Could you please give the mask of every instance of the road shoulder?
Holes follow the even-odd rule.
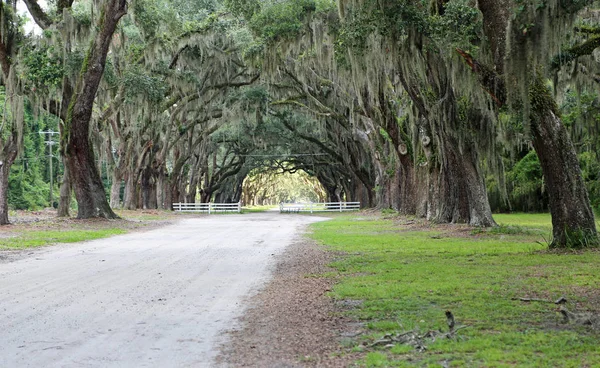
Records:
[[[348,367],[354,358],[340,350],[340,338],[352,328],[351,322],[342,316],[342,311],[327,294],[335,282],[333,278],[322,276],[332,270],[326,266],[333,260],[336,255],[323,249],[310,240],[302,239],[287,248],[285,252],[278,256],[277,263],[270,282],[248,301],[249,308],[240,319],[240,328],[228,332],[229,338],[217,360],[221,366],[230,367],[256,366],[267,367]]]

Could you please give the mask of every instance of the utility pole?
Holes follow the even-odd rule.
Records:
[[[55,157],[53,154],[53,146],[58,143],[52,140],[53,136],[61,133],[53,131],[49,129],[46,131],[39,131],[39,135],[44,135],[45,139],[45,143],[49,149],[49,153],[48,157],[50,161],[49,171],[50,181],[50,207],[54,207],[53,204],[54,203],[53,198],[53,158]]]

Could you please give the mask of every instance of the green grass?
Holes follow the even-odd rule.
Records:
[[[551,218],[550,214],[544,213],[534,214],[516,213],[514,214],[496,214],[493,216],[496,221],[499,225],[516,226],[520,226],[529,228],[533,229],[544,230],[551,232],[552,228],[551,222]]]
[[[242,210],[243,213],[259,213],[268,211],[274,208],[278,208],[277,204],[276,206],[270,205],[265,205],[263,206],[253,206],[243,207]]]
[[[546,215],[497,215],[496,220],[505,227],[516,227],[519,231],[483,232],[473,236],[443,235],[435,229],[402,230],[391,220],[348,216],[312,225],[313,237],[334,251],[344,251],[347,255],[332,265],[339,273],[340,281],[331,293],[335,299],[363,300],[360,306],[347,312],[354,318],[364,321],[367,331],[356,343],[355,350],[362,350],[361,339],[369,343],[388,333],[396,333],[414,329],[421,331],[447,329],[444,312],[451,309],[459,323],[471,326],[460,331],[457,339],[436,341],[428,344],[428,350],[420,354],[402,345],[391,349],[367,348],[360,365],[369,367],[408,366],[467,366],[572,367],[600,365],[599,332],[580,327],[563,325],[553,303],[526,303],[510,299],[514,297],[530,297],[554,300],[563,295],[569,300],[569,308],[599,311],[600,294],[597,289],[600,284],[600,253],[596,251],[560,254],[546,251],[539,234],[550,230],[550,217]]]
[[[58,243],[70,243],[97,239],[126,233],[128,231],[121,229],[102,229],[98,230],[75,230],[53,231],[30,231],[19,234],[13,237],[0,238],[0,249],[20,249],[38,247]]]

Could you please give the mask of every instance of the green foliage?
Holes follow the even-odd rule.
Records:
[[[302,33],[306,16],[316,10],[316,4],[314,0],[289,0],[276,3],[264,8],[261,12],[254,15],[249,22],[250,27],[259,37],[264,39],[268,42],[275,42],[281,40],[292,40]]]
[[[472,6],[470,0],[455,0],[447,2],[443,15],[435,14],[430,19],[432,36],[441,42],[439,43],[452,50],[458,47],[469,52],[474,56],[478,45],[483,37],[482,32],[482,18],[478,9]]]
[[[214,13],[221,8],[221,1],[217,0],[172,0],[172,5],[176,12],[178,17],[179,18],[185,21],[192,22],[202,22],[210,15]]]
[[[133,4],[133,12],[135,19],[137,25],[147,39],[151,39],[155,37],[160,29],[164,8],[160,5],[164,2],[148,0],[136,0]]]
[[[506,173],[506,177],[510,195],[509,199],[514,209],[524,211],[544,211],[547,199],[545,199],[543,178],[541,166],[539,160],[535,151],[530,151]]]
[[[591,248],[596,248],[600,247],[600,239],[597,234],[590,230],[586,229],[579,228],[577,229],[565,229],[565,238],[564,242],[558,243],[554,241],[550,241],[550,248],[564,249],[571,250],[575,250]]]
[[[21,63],[20,77],[27,82],[29,87],[34,91],[39,88],[43,91],[47,91],[48,89],[57,88],[61,85],[64,72],[61,53],[56,46],[36,46],[24,48]]]
[[[8,200],[10,208],[22,210],[34,210],[48,206],[49,190],[49,185],[43,181],[40,172],[39,162],[35,162],[35,159],[31,160],[22,160],[16,164],[12,165],[9,179]]]
[[[37,131],[50,129],[57,130],[56,119],[49,118],[46,114],[34,118],[32,112],[32,108],[30,104],[26,102],[24,114],[24,132],[23,145],[20,155],[12,166],[9,177],[8,193],[7,197],[10,208],[15,209],[31,210],[49,206],[49,177],[46,175],[48,166],[47,148],[44,142],[45,136],[40,135]],[[3,92],[0,96],[0,106],[3,106],[5,96]],[[54,176],[58,171],[58,162],[54,158],[55,171]],[[56,147],[54,151],[56,154]]]
[[[124,87],[126,96],[130,99],[133,99],[137,96],[143,96],[151,103],[157,104],[164,101],[165,92],[167,87],[161,77],[149,72],[141,67],[128,68],[124,75],[121,82]]]
[[[261,0],[224,0],[225,5],[231,12],[237,16],[242,16],[249,20],[256,14],[260,11],[261,7]]]
[[[589,151],[579,154],[579,161],[582,171],[582,176],[585,183],[592,206],[596,211],[600,213],[600,161],[598,158],[598,153]]]
[[[375,0],[367,0],[356,6],[349,6],[346,10],[345,19],[339,30],[337,46],[341,49],[348,49],[361,53],[368,47],[367,40],[371,34],[376,33],[392,39],[400,39],[407,35],[410,30],[426,36],[430,35],[432,30],[429,14],[427,13],[426,8],[415,2],[408,0],[386,2],[382,4]]]
[[[92,25],[92,12],[91,14],[92,5],[90,2],[84,1],[77,1],[79,2],[74,2],[71,8],[71,13],[76,22],[81,26],[88,27]]]
[[[587,92],[577,93],[573,91],[567,91],[564,97],[564,101],[560,108],[563,122],[567,127],[572,129],[573,133],[581,132],[585,132],[587,127],[591,128],[594,123],[600,123],[600,103],[597,92]],[[581,137],[581,134],[576,134],[576,138],[585,139],[584,144],[589,143],[593,139],[598,140],[600,138],[595,136]],[[599,133],[595,131],[591,133]]]
[[[291,168],[292,173],[275,170],[255,170],[248,175],[244,181],[243,188],[245,196],[244,203],[256,205],[286,203],[313,202],[321,202],[326,195],[323,189],[317,180],[303,171],[295,171]]]
[[[362,363],[367,366],[436,366],[442,362],[450,366],[506,366],[524,366],[528,367],[596,365],[600,364],[600,353],[597,348],[598,330],[563,324],[552,303],[525,303],[511,298],[526,297],[553,300],[565,295],[572,309],[599,312],[595,300],[600,276],[597,272],[598,254],[592,251],[560,255],[544,251],[545,246],[534,241],[539,239],[538,230],[551,230],[550,215],[504,215],[497,219],[510,228],[518,226],[523,230],[515,233],[465,235],[458,233],[445,233],[446,229],[412,229],[399,226],[397,219],[385,220],[363,215],[345,216],[312,225],[313,237],[333,251],[347,254],[331,265],[338,271],[335,279],[340,280],[331,293],[335,299],[362,301],[346,313],[365,323],[368,330],[356,340],[357,352],[364,351]],[[437,330],[448,331],[444,313],[447,309],[452,311],[459,326],[469,325],[457,333],[456,339],[439,339],[427,343],[427,350],[418,353],[413,347],[398,344],[391,349],[365,347],[384,335],[414,330],[424,333]]]

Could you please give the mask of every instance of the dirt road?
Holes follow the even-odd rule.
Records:
[[[243,300],[266,281],[273,266],[273,257],[284,250],[307,224],[321,218],[273,213],[242,215],[223,215],[183,220],[174,225],[143,233],[136,233],[91,242],[52,247],[37,251],[28,257],[11,263],[0,264],[0,367],[212,367],[225,329],[231,328],[244,309]]]

